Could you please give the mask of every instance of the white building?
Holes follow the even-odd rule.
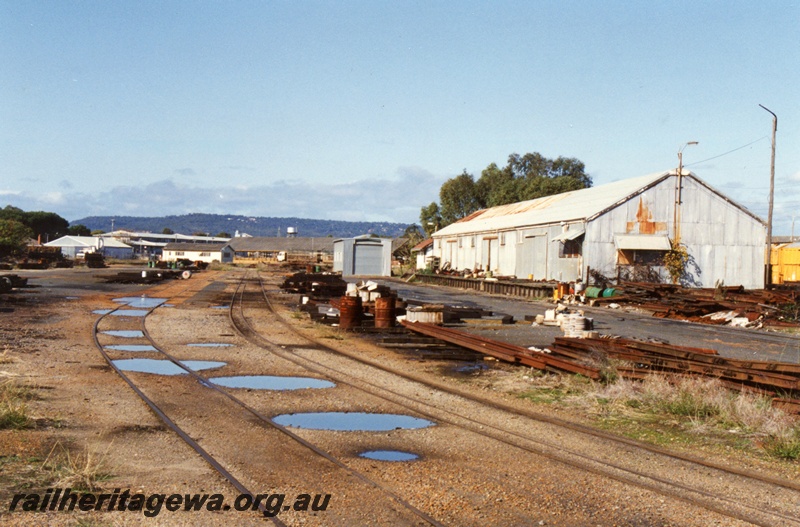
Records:
[[[228,243],[199,243],[173,242],[166,245],[163,249],[163,253],[162,260],[169,262],[185,259],[194,262],[200,261],[208,263],[218,262],[225,263],[233,262],[234,252]]]
[[[494,274],[541,280],[571,281],[586,278],[590,269],[612,279],[640,279],[646,273],[656,273],[665,281],[670,281],[661,260],[675,240],[686,246],[690,258],[682,284],[701,287],[713,287],[719,279],[730,285],[760,288],[764,287],[766,230],[765,222],[688,171],[679,178],[675,171],[654,174],[532,200],[481,210],[434,233],[434,254],[454,269],[472,269],[491,270]]]
[[[342,276],[391,276],[391,271],[393,244],[393,239],[373,237],[369,235],[364,235],[359,237],[338,239],[333,242],[333,272],[342,272]]]
[[[88,252],[98,252],[102,254],[107,258],[126,259],[131,259],[134,255],[132,247],[115,239],[108,239],[92,236],[72,236],[68,235],[44,244],[45,246],[54,247],[60,247],[62,254],[66,257],[74,259],[77,255]]]

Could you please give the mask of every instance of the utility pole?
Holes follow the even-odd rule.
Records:
[[[773,125],[771,147],[770,182],[770,187],[768,213],[768,222],[765,273],[765,288],[769,288],[772,283],[772,267],[771,263],[772,245],[772,232],[773,214],[774,192],[775,160],[777,121],[777,115],[763,105],[759,104],[760,107],[773,115]]]
[[[685,144],[679,149],[678,154],[679,163],[677,175],[676,199],[674,213],[674,243],[676,248],[680,243],[680,236],[681,238],[680,226],[681,216],[680,211],[682,200],[682,153],[686,146],[693,145],[697,145],[699,141],[690,141]]]

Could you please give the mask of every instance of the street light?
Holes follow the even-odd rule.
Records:
[[[697,145],[699,141],[690,141],[686,143],[679,149],[678,154],[679,164],[677,174],[676,200],[674,212],[674,241],[676,248],[680,242],[680,208],[682,201],[682,168],[683,164],[682,159],[683,150],[690,145]]]
[[[768,289],[772,281],[771,263],[772,245],[772,231],[773,213],[774,191],[775,158],[777,123],[777,115],[763,105],[759,104],[760,107],[773,115],[773,125],[771,147],[770,184],[770,188],[768,214],[768,222],[766,255],[765,272],[765,287]]]

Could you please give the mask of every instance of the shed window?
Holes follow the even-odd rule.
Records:
[[[657,250],[619,250],[619,263],[624,264],[656,266],[664,266],[664,256],[667,251]]]
[[[505,245],[506,241],[506,233],[504,232],[500,233],[499,234],[499,242],[501,246]]]
[[[473,248],[475,247],[476,243],[476,235],[475,237],[474,235],[470,237],[470,247]]]
[[[582,241],[580,238],[573,240],[567,240],[559,244],[559,258],[579,258],[582,254]]]
[[[209,252],[201,252],[200,255],[200,257],[207,257],[211,256],[211,253]]]
[[[184,252],[182,251],[175,251],[175,256],[183,256],[184,254]]]

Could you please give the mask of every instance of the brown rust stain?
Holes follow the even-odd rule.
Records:
[[[641,196],[640,197],[636,215],[636,221],[629,221],[626,225],[626,232],[629,233],[650,234],[654,234],[658,232],[667,232],[667,222],[657,222],[653,221],[652,211],[648,208]]]

